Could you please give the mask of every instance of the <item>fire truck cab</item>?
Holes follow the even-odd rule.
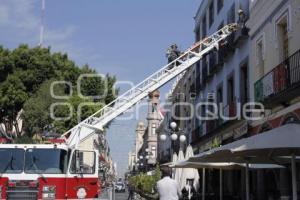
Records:
[[[54,199],[89,199],[96,198],[100,192],[100,182],[98,178],[98,151],[94,150],[76,149],[69,149],[67,145],[63,144],[2,144],[0,148],[0,195],[1,199],[45,199],[49,200]]]

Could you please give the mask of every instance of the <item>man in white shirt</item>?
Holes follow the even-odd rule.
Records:
[[[170,169],[168,168],[163,168],[162,171],[163,178],[159,181],[157,183],[157,188],[159,195],[159,199],[162,200],[179,200],[179,199],[181,196],[181,192],[179,184],[174,180],[170,178]]]

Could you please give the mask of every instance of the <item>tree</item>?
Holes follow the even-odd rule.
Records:
[[[75,94],[65,102],[72,106],[73,110],[74,111],[70,113],[70,108],[67,106],[58,106],[54,111],[56,117],[67,118],[68,118],[70,114],[72,114],[70,118],[66,120],[54,120],[54,125],[56,128],[58,132],[63,133],[76,125],[76,124],[85,119],[100,109],[104,106],[104,104],[100,102],[94,102],[93,99],[89,98],[81,98],[76,94]]]
[[[17,118],[19,113],[22,108],[25,101],[27,100],[28,96],[26,92],[25,87],[19,77],[13,75],[9,75],[5,81],[1,84],[0,85],[0,109],[1,115],[0,120],[4,123],[6,132],[12,132],[14,127],[16,132],[16,137],[21,134],[21,130],[19,130],[18,122]]]
[[[72,119],[65,122],[56,123],[52,120],[49,120],[49,106],[54,102],[63,100],[52,99],[47,92],[50,86],[49,80],[69,81],[72,85],[72,88],[65,86],[60,92],[67,95],[71,89],[76,92],[78,77],[82,74],[94,74],[98,73],[87,65],[81,68],[77,66],[73,61],[68,58],[67,54],[63,54],[58,52],[52,54],[50,47],[46,48],[37,47],[31,48],[24,44],[13,50],[9,50],[0,46],[0,123],[5,124],[7,131],[11,131],[12,127],[16,126],[17,118],[21,112],[25,123],[25,127],[24,131],[29,134],[34,134],[42,131],[44,125],[48,123],[59,124],[58,130],[66,130],[77,123],[76,116],[72,116]],[[106,104],[112,101],[118,92],[113,86],[116,80],[114,77],[107,74],[105,78],[88,78],[82,81],[82,94],[89,96],[103,95],[107,91],[107,95],[100,99],[95,99],[89,98],[81,99],[74,93],[72,97],[63,101],[71,104],[76,111],[80,103],[87,102],[96,102]],[[83,108],[84,116],[94,111],[97,108]],[[56,108],[57,114],[66,114],[65,108]],[[107,90],[104,89],[104,84],[106,78],[107,80]],[[15,138],[22,133],[22,130],[18,130]]]
[[[57,102],[57,100],[53,99],[49,91],[52,83],[54,79],[44,81],[36,93],[25,102],[23,109],[22,117],[24,121],[24,131],[28,134],[26,135],[31,136],[36,133],[41,133],[43,132],[45,127],[53,123],[53,119],[51,119],[49,108],[51,104]],[[60,87],[56,87],[55,90],[56,95],[60,95],[59,94],[63,95],[64,93],[64,88]]]

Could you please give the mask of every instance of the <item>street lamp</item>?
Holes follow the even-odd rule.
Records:
[[[166,141],[167,137],[165,134],[161,134],[163,135],[160,135],[160,140],[162,141]]]
[[[176,131],[177,125],[177,123],[175,122],[171,122],[170,124],[171,130],[167,130],[167,131],[173,133],[171,134],[171,138],[174,142],[175,141],[178,139],[178,135],[180,131],[181,132],[180,130]],[[179,137],[179,141],[183,143],[186,141],[186,136],[183,134],[182,133]],[[167,137],[166,134],[162,134],[161,136],[160,134],[160,140],[162,141],[166,141]]]
[[[177,123],[175,122],[171,122],[170,125],[170,126],[174,131],[177,127]]]
[[[171,139],[174,141],[176,141],[178,139],[178,135],[174,133],[171,135]]]
[[[181,135],[179,139],[180,141],[180,142],[184,143],[186,140],[186,136],[185,135]]]

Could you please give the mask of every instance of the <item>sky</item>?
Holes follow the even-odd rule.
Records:
[[[115,75],[120,83],[116,85],[124,92],[130,85],[123,83],[127,81],[138,83],[166,64],[165,52],[169,45],[175,43],[182,49],[188,48],[194,41],[194,17],[201,0],[153,0],[149,1],[143,0],[45,0],[44,34],[43,47],[51,46],[52,52],[60,51],[68,53],[69,57],[80,66],[87,64],[96,69],[99,73]],[[0,0],[0,45],[12,49],[24,42],[32,47],[38,45],[39,41],[41,18],[41,0]],[[142,109],[132,120],[116,119],[109,128],[107,135],[113,159],[117,163],[119,175],[123,176],[128,164],[128,152],[134,148],[135,130],[136,125],[139,120],[145,121],[145,109]],[[164,94],[169,88],[163,88],[160,93]]]

